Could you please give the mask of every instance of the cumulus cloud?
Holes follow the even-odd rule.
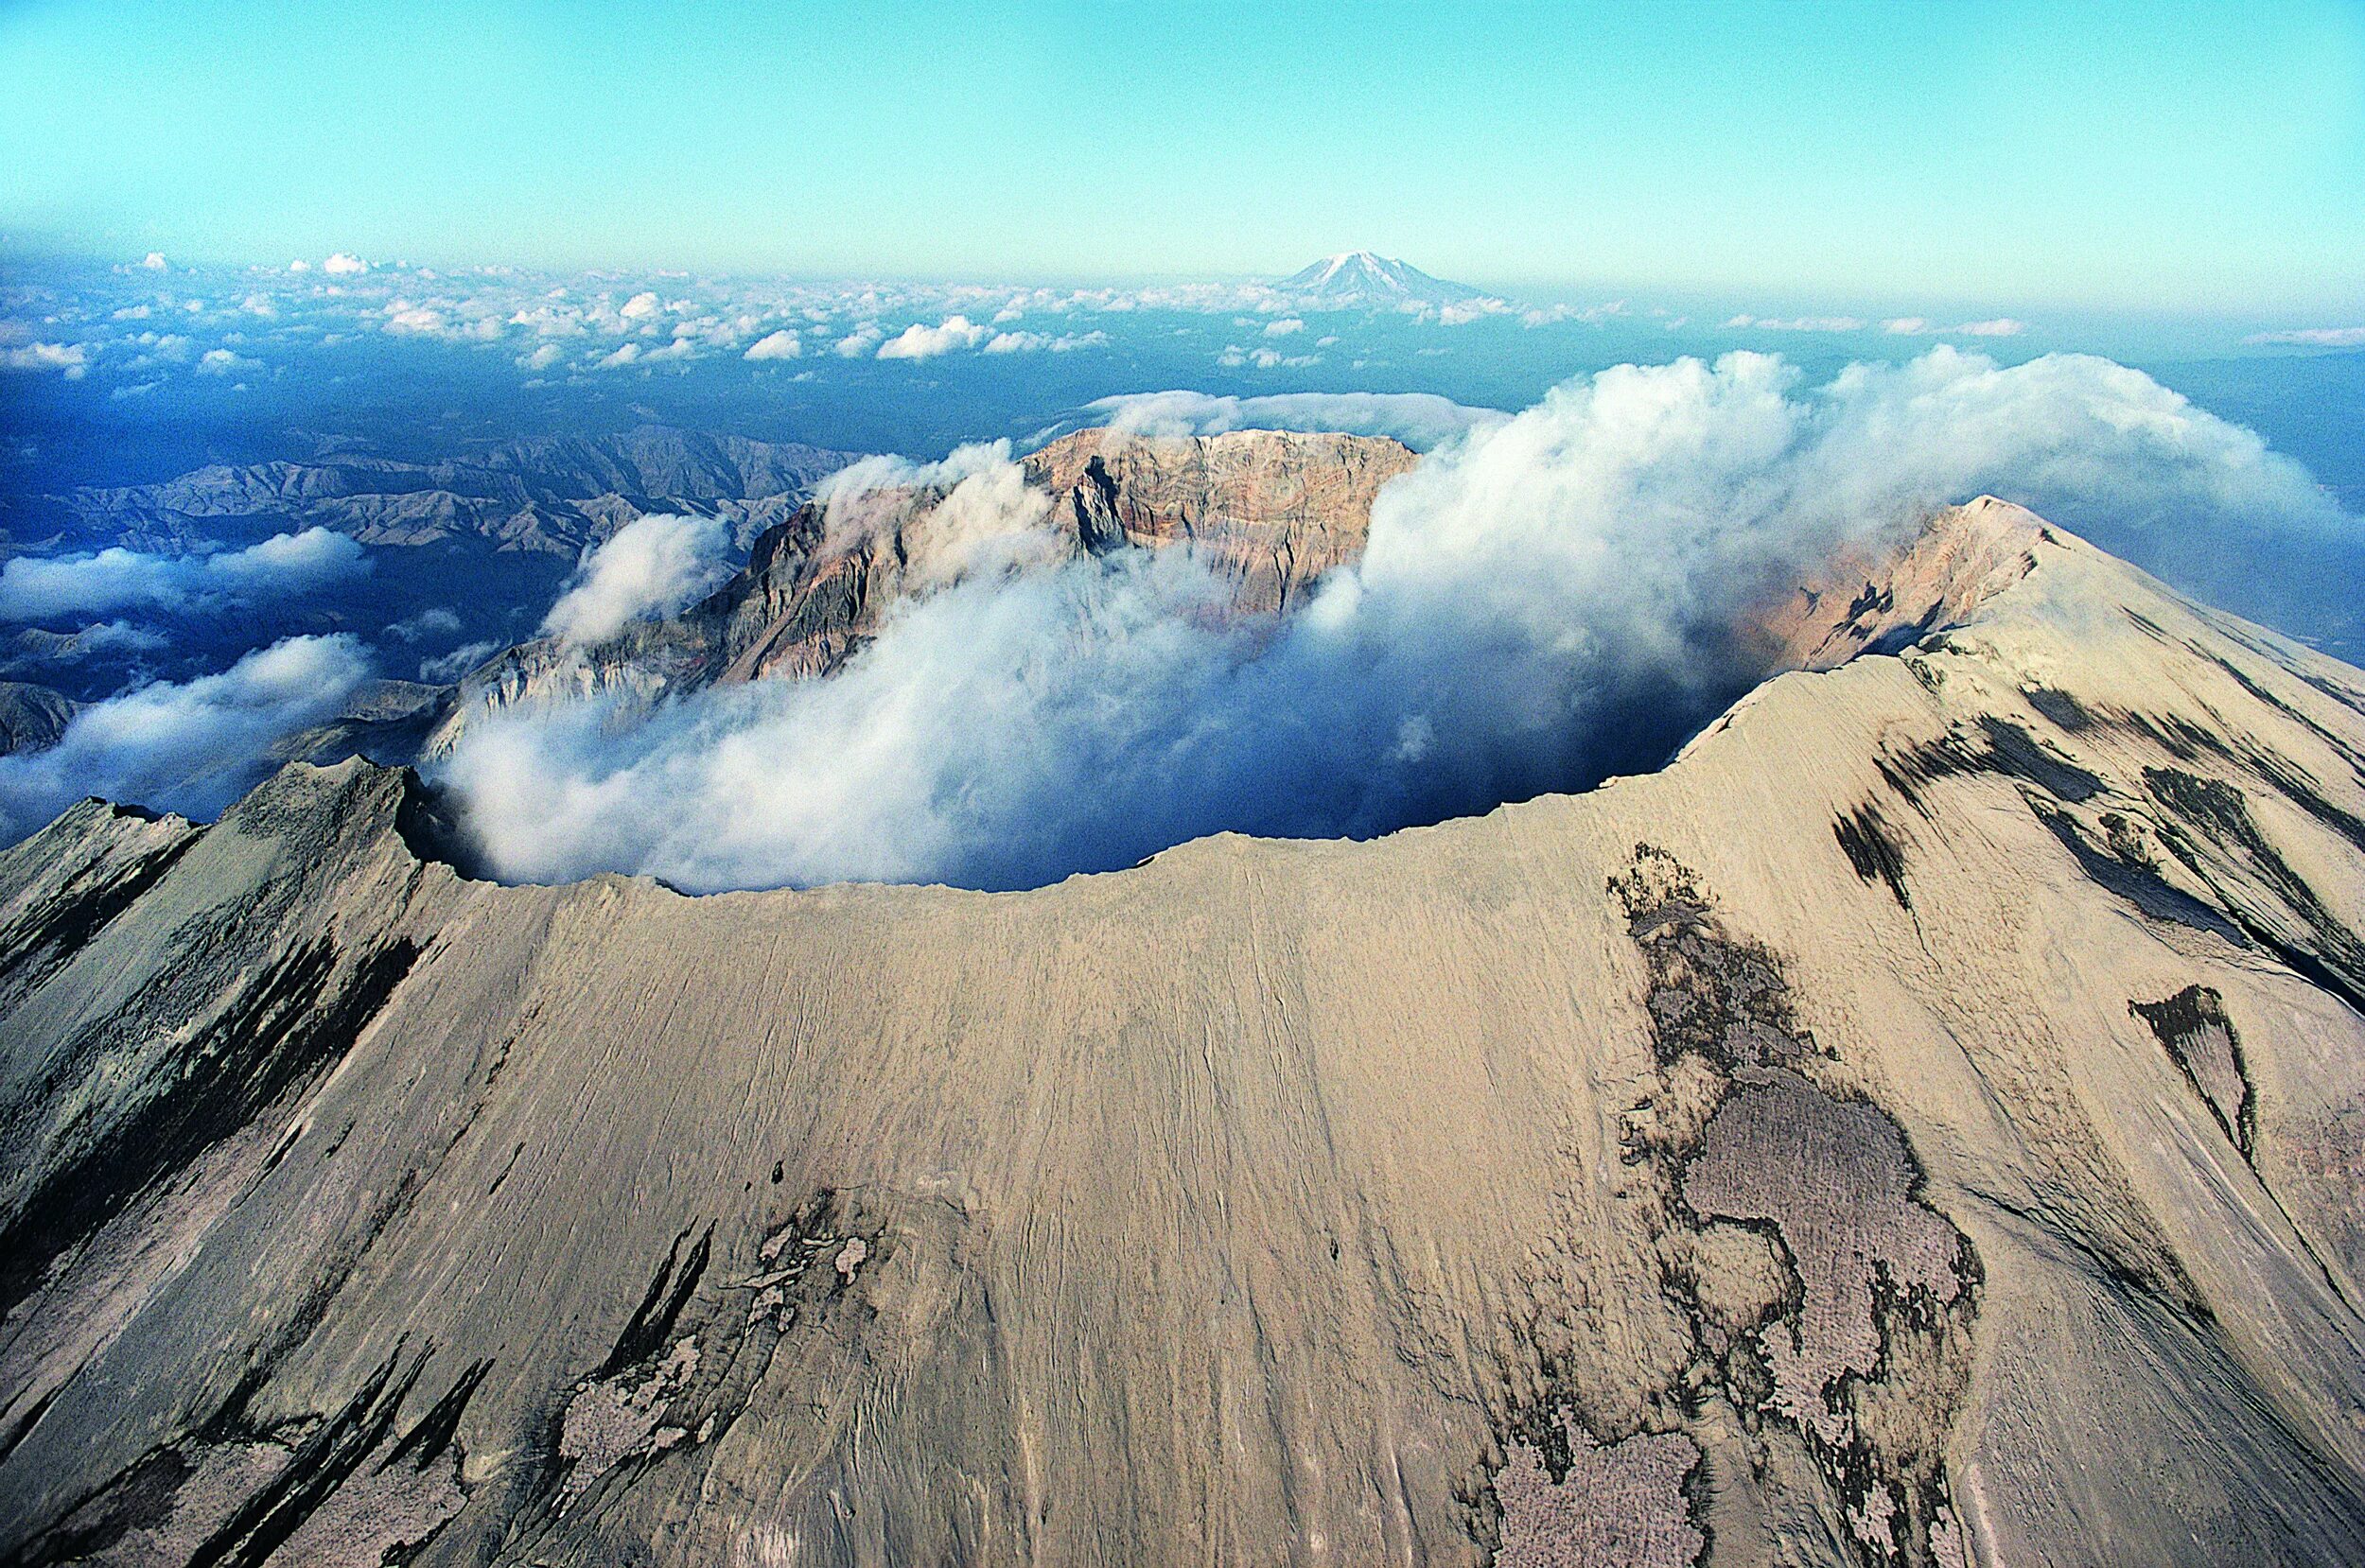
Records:
[[[632,296],[621,308],[619,313],[625,321],[639,321],[654,316],[659,309],[658,296],[655,292],[644,291]]]
[[[1988,490],[2025,499],[2089,531],[2304,530],[2343,523],[2296,467],[2136,372],[2097,359],[2057,357],[2012,368],[1942,347],[1903,367],[1860,365],[1815,388],[1776,356],[1614,369],[1552,390],[1538,407],[1449,440],[1379,496],[1365,553],[1280,623],[1244,624],[1215,613],[1228,588],[1185,549],[1080,557],[1046,536],[1033,571],[961,573],[892,611],[875,641],[834,677],[714,688],[633,718],[596,700],[513,717],[471,733],[446,775],[491,865],[511,878],[557,880],[604,868],[651,872],[693,890],[870,878],[1013,887],[1110,866],[1220,828],[1286,835],[1366,834],[1648,766],[1763,672],[1739,624],[1746,609],[1843,540],[1902,531],[1930,506]],[[1008,552],[1043,520],[999,452],[969,453],[957,479],[978,504],[964,530]]]
[[[1237,345],[1228,345],[1218,357],[1218,363],[1227,368],[1237,368],[1252,364],[1261,369],[1309,367],[1318,361],[1319,355],[1286,356],[1281,351],[1266,346],[1245,349]]]
[[[766,335],[748,346],[743,357],[745,360],[756,361],[790,359],[798,357],[802,352],[802,344],[797,332],[780,328]]]
[[[2286,344],[2331,347],[2365,347],[2365,325],[2355,326],[2287,329],[2251,334],[2243,340],[2247,344]]]
[[[368,571],[371,565],[361,546],[349,538],[317,527],[297,533],[278,535],[240,550],[184,555],[154,554],[115,547],[99,551],[47,558],[20,556],[0,566],[0,621],[38,621],[104,614],[123,608],[146,606],[174,610],[207,609],[217,604],[310,592],[339,579]]]
[[[1218,396],[1185,390],[1103,397],[1086,406],[1080,419],[1066,424],[1066,429],[1099,425],[1146,435],[1203,435],[1241,429],[1332,431],[1393,437],[1417,450],[1427,450],[1474,428],[1499,423],[1512,417],[1497,409],[1468,407],[1431,393],[1302,392],[1250,396]]]
[[[206,351],[199,358],[196,369],[199,375],[225,376],[241,374],[257,367],[258,361],[247,357],[243,357],[227,348],[215,348]]]
[[[670,614],[710,590],[727,574],[727,531],[719,518],[652,514],[635,520],[586,554],[544,621],[541,630],[568,644],[587,645],[610,639],[635,619]]]
[[[875,354],[877,358],[922,360],[976,345],[989,336],[989,329],[972,323],[965,315],[955,314],[947,317],[936,328],[915,322],[895,338],[882,343]]]
[[[146,254],[140,265],[147,270],[160,271],[166,270],[168,265],[166,257],[160,253],[151,251]]]
[[[859,358],[870,356],[880,343],[882,335],[875,326],[865,324],[850,332],[838,340],[833,346],[833,351],[839,357]]]
[[[87,354],[83,345],[44,341],[34,341],[0,352],[0,364],[10,370],[30,371],[58,371],[69,379],[78,379],[87,373]]]
[[[371,266],[364,260],[351,253],[339,253],[331,255],[322,264],[322,271],[332,276],[355,276],[368,273]]]
[[[1463,325],[1492,316],[1512,314],[1514,308],[1504,300],[1489,297],[1466,301],[1449,303],[1437,308],[1434,318],[1442,324],[1451,326]]]
[[[1300,333],[1305,330],[1305,323],[1302,319],[1295,317],[1285,317],[1267,323],[1262,330],[1265,337],[1277,338]]]
[[[354,637],[341,636],[292,637],[244,656],[225,671],[182,683],[155,683],[98,703],[77,713],[57,744],[38,753],[0,758],[0,834],[11,840],[31,831],[86,793],[209,817],[256,780],[273,741],[335,717],[371,672],[366,653]]]

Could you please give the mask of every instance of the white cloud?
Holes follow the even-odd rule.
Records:
[[[1945,325],[1935,323],[1926,318],[1916,316],[1886,319],[1881,324],[1883,331],[1893,336],[1929,336],[1991,338],[2018,336],[2025,330],[2025,323],[2013,318],[1999,318]]]
[[[203,353],[198,360],[197,373],[201,375],[226,376],[240,374],[257,367],[258,361],[239,355],[226,348],[214,348]]]
[[[1296,317],[1285,317],[1267,323],[1262,330],[1264,337],[1277,338],[1303,332],[1305,328],[1305,321]]]
[[[298,258],[289,263],[288,271],[296,274],[306,273],[311,270],[311,262],[302,258]]]
[[[1087,405],[1079,426],[1104,425],[1125,432],[1157,436],[1203,435],[1243,429],[1334,431],[1392,437],[1425,451],[1476,428],[1501,423],[1513,416],[1496,409],[1469,407],[1428,393],[1300,392],[1244,397],[1173,391],[1107,397]]]
[[[68,660],[110,655],[120,656],[157,652],[170,646],[168,637],[119,619],[89,624],[51,649],[46,656]]]
[[[625,321],[639,321],[654,316],[660,308],[657,295],[653,292],[643,291],[633,296],[621,307],[620,314]]]
[[[765,335],[748,347],[743,357],[745,360],[756,361],[792,359],[800,357],[802,350],[801,339],[795,331],[780,329]]]
[[[1862,319],[1850,316],[1800,317],[1778,319],[1761,318],[1743,313],[1735,315],[1723,323],[1726,329],[1810,333],[1851,333],[1864,330],[1867,323]]]
[[[1237,345],[1227,345],[1218,357],[1218,364],[1229,368],[1237,368],[1252,364],[1261,369],[1309,367],[1318,362],[1320,357],[1311,355],[1287,356],[1278,350],[1265,346],[1245,349]]]
[[[559,362],[565,356],[565,352],[557,343],[544,342],[528,354],[518,357],[516,362],[522,369],[533,371],[545,370]]]
[[[628,367],[639,361],[643,356],[642,346],[637,341],[627,341],[599,359],[596,367],[602,369],[615,369]]]
[[[419,666],[419,679],[432,684],[449,684],[471,672],[492,655],[501,651],[501,645],[492,640],[466,643],[443,654],[423,658]]]
[[[2261,332],[2245,337],[2244,342],[2253,344],[2285,344],[2339,347],[2365,346],[2365,325],[2341,327],[2305,328]]]
[[[371,269],[368,263],[356,255],[344,253],[331,254],[322,265],[322,271],[332,276],[356,276],[367,273]]]
[[[397,334],[442,335],[447,330],[447,320],[440,310],[397,299],[387,305],[386,332]]]
[[[865,324],[849,333],[837,340],[833,346],[833,352],[840,357],[856,358],[868,357],[880,343],[882,335],[874,325]]]
[[[0,364],[10,370],[30,371],[58,371],[69,379],[79,379],[86,373],[87,354],[83,344],[36,341],[27,344],[0,351]]]
[[[157,252],[151,252],[147,253],[140,265],[147,270],[160,271],[166,270],[168,263],[164,255]]]
[[[965,315],[955,314],[944,319],[940,325],[932,327],[918,323],[909,326],[899,336],[881,344],[876,353],[877,358],[920,360],[937,357],[958,349],[973,347],[988,336],[989,329],[972,323]]]
[[[1105,346],[1111,341],[1106,331],[1095,330],[1085,333],[1050,336],[1031,331],[1003,332],[995,334],[984,346],[983,353],[995,355],[1045,352],[1058,354]]]
[[[568,644],[593,644],[610,639],[635,619],[674,613],[714,586],[727,573],[728,534],[721,519],[666,514],[651,514],[633,521],[586,555],[543,622],[542,630]]]
[[[446,775],[491,862],[508,876],[545,880],[607,868],[650,872],[692,890],[869,878],[1015,887],[1111,865],[1220,828],[1284,835],[1362,834],[1470,810],[1651,763],[1763,672],[1745,616],[1842,540],[1900,534],[1926,506],[1987,490],[2015,491],[2076,526],[2130,536],[2212,518],[2234,536],[2339,520],[2299,469],[2139,374],[2097,359],[2054,357],[2011,368],[1942,347],[1904,366],[1858,365],[1812,389],[1779,357],[1753,354],[1612,370],[1553,389],[1537,407],[1448,442],[1379,494],[1365,551],[1279,624],[1245,625],[1215,613],[1230,587],[1185,549],[1079,557],[1042,529],[1041,505],[999,453],[970,454],[955,479],[972,503],[956,534],[1032,571],[960,571],[892,610],[873,641],[835,676],[714,688],[637,717],[598,700],[498,719],[463,741]]]
[[[79,711],[56,744],[37,753],[0,758],[0,833],[11,839],[33,829],[82,795],[92,794],[203,816],[219,810],[254,781],[273,740],[333,718],[371,672],[367,654],[356,638],[342,636],[292,637],[239,658],[228,671],[183,683],[153,683]]]
[[[412,643],[451,636],[461,630],[464,622],[455,612],[446,607],[437,606],[428,608],[389,625],[386,629],[387,635],[401,642]]]
[[[361,547],[351,539],[317,527],[297,533],[277,535],[242,550],[174,556],[136,551],[117,547],[96,552],[55,557],[18,556],[0,567],[0,622],[46,620],[143,605],[173,609],[204,608],[218,601],[237,601],[312,591],[341,578],[366,572],[371,566]]]
[[[1513,308],[1507,302],[1491,297],[1450,303],[1437,308],[1436,318],[1441,324],[1451,326],[1463,325],[1492,316],[1513,314]]]
[[[1525,308],[1518,312],[1523,325],[1533,328],[1564,322],[1594,323],[1628,315],[1627,302],[1620,300],[1579,307],[1565,304]]]

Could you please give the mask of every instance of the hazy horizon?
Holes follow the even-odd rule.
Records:
[[[0,107],[0,235],[18,252],[223,261],[352,253],[432,262],[843,276],[1132,279],[1277,275],[1339,249],[1366,248],[1494,289],[1638,288],[1801,299],[1986,301],[2032,308],[2354,314],[2365,295],[2365,12],[2351,4],[2142,8],[1609,8],[1014,7],[983,16],[945,6],[781,13],[733,4],[666,17],[599,6],[377,7],[360,15],[252,4],[117,7],[57,0],[0,11],[0,56],[17,88]]]

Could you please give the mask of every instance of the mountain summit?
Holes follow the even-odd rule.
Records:
[[[1323,305],[1395,307],[1410,305],[1444,305],[1485,298],[1482,290],[1431,276],[1403,261],[1358,250],[1332,255],[1281,280],[1277,287]]]

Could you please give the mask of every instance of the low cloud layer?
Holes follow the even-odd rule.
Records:
[[[117,610],[142,608],[185,611],[219,603],[302,593],[370,569],[363,548],[351,539],[318,527],[295,533],[278,535],[243,549],[201,554],[165,555],[114,547],[96,552],[49,558],[17,557],[0,567],[0,621],[43,621],[105,615]]]
[[[333,718],[372,674],[367,653],[356,638],[340,636],[292,637],[242,657],[226,671],[181,683],[153,683],[86,707],[76,715],[56,745],[36,753],[0,757],[0,834],[12,843],[86,794],[209,818],[252,785],[265,769],[268,751],[280,738]]]
[[[1105,397],[1086,406],[1081,418],[1059,429],[1105,425],[1130,433],[1164,436],[1218,434],[1239,429],[1333,431],[1392,437],[1422,452],[1472,430],[1504,422],[1512,416],[1496,409],[1470,407],[1429,393],[1305,392],[1250,396],[1217,396],[1186,390]]]
[[[1470,423],[1380,495],[1366,552],[1277,627],[1218,617],[1226,590],[1186,551],[1126,551],[1100,560],[1021,548],[1042,521],[1003,454],[972,452],[955,479],[976,510],[959,533],[993,547],[891,614],[875,642],[835,677],[714,688],[632,719],[596,700],[513,715],[474,731],[443,774],[492,868],[516,880],[564,880],[604,869],[653,873],[692,891],[863,879],[1013,887],[1112,866],[1218,828],[1288,835],[1361,835],[1445,817],[1650,764],[1759,676],[1735,622],[1759,597],[1842,542],[1905,529],[1928,508],[1987,490],[2027,502],[2111,548],[2302,537],[2354,542],[2355,530],[2291,462],[2137,373],[2100,359],[2055,357],[2014,368],[1943,348],[1902,367],[1858,365],[1813,388],[1777,356],[1615,369],[1561,386],[1515,419]]]
[[[880,359],[927,359],[976,345],[990,336],[990,329],[974,324],[964,316],[955,314],[935,327],[915,323],[894,338],[880,344],[875,355]]]
[[[2303,328],[2261,332],[2248,336],[2243,341],[2255,344],[2286,344],[2304,346],[2340,348],[2365,347],[2365,325]]]
[[[652,514],[628,524],[586,555],[543,622],[542,631],[569,644],[594,644],[613,637],[633,620],[674,613],[710,590],[727,574],[728,533],[724,522],[715,518]]]

